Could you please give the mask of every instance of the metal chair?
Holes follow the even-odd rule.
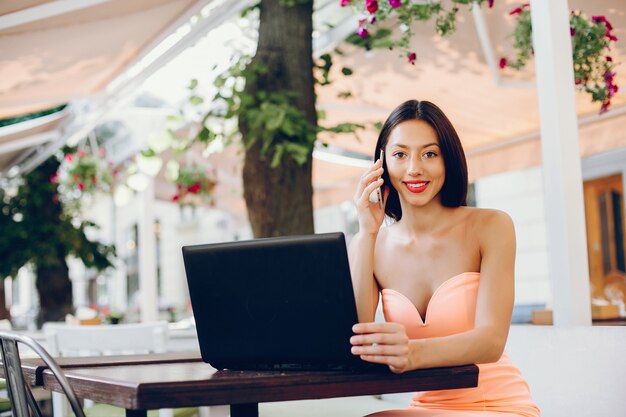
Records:
[[[0,331],[0,349],[7,386],[7,390],[14,417],[42,417],[41,411],[34,397],[30,387],[25,382],[22,374],[18,343],[25,345],[37,354],[45,363],[57,379],[71,406],[76,417],[86,417],[74,391],[65,377],[61,369],[52,357],[40,344],[30,337],[9,331]]]

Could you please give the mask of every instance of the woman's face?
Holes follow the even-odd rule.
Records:
[[[385,150],[385,158],[389,177],[392,185],[397,191],[402,202],[410,205],[423,206],[434,200],[439,201],[438,195],[443,186],[445,179],[445,167],[436,132],[429,124],[421,120],[410,120],[401,123],[391,131]]]

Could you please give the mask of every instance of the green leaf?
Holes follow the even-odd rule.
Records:
[[[192,79],[190,82],[190,83],[187,88],[192,91],[196,88],[198,84],[198,80],[196,79]]]
[[[205,100],[201,97],[196,95],[194,95],[189,98],[189,102],[193,105],[196,106],[201,105],[204,101]]]

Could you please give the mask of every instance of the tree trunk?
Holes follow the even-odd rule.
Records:
[[[253,82],[247,80],[246,91],[250,92],[287,90],[296,92],[297,96],[294,100],[294,106],[304,114],[311,125],[317,126],[315,103],[312,49],[312,23],[313,1],[297,1],[294,7],[280,5],[280,0],[263,0],[261,6],[258,49],[251,64],[259,63],[268,68],[268,73],[259,77]],[[246,151],[243,171],[244,195],[254,236],[263,237],[313,233],[312,151],[309,153],[306,164],[300,165],[289,156],[284,155],[278,168],[271,168],[271,151],[266,155],[262,155],[260,150],[261,144],[259,140]],[[245,140],[249,130],[240,120],[240,128]]]
[[[0,279],[0,320],[3,319],[10,319],[10,313],[7,308],[6,303],[6,297],[4,285],[4,279]]]
[[[37,325],[39,329],[46,321],[64,321],[67,314],[73,313],[72,284],[69,278],[68,267],[64,260],[59,265],[55,266],[37,267],[36,272],[36,287],[39,295],[40,303],[40,310],[37,319]]]

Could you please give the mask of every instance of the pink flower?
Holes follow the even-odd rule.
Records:
[[[360,25],[356,32],[357,35],[363,39],[367,38],[369,35],[367,29]]]
[[[602,114],[607,112],[611,103],[610,100],[605,100],[602,104],[601,108],[599,113]]]
[[[58,172],[56,173],[50,177],[50,182],[53,184],[57,184],[58,182],[59,174]]]
[[[526,3],[522,5],[521,6],[514,9],[510,12],[509,11],[509,15],[515,15],[521,13],[525,8],[529,7],[529,3]]]
[[[605,16],[592,16],[592,21],[595,23],[604,23],[608,31],[611,31],[613,28],[609,21],[607,20]]]
[[[402,4],[401,0],[388,0],[390,6],[395,9],[396,8],[398,8],[402,6]]]
[[[611,98],[617,93],[619,89],[617,85],[612,84],[608,86],[608,97]]]
[[[180,197],[179,194],[176,194],[171,197],[171,201],[175,202],[179,200]]]
[[[504,69],[506,67],[507,61],[506,57],[501,57],[499,61],[499,67],[500,69]]]
[[[83,191],[85,187],[84,182],[83,184],[82,182],[78,184],[78,189],[81,191]]]
[[[351,0],[341,0],[341,7],[344,7],[348,5],[349,3],[350,5]]]
[[[574,27],[570,27],[570,36],[574,37],[573,36],[575,35],[576,31]]]
[[[104,157],[106,153],[104,148],[99,148],[98,150],[98,154],[100,157]]]
[[[82,150],[78,150],[77,153],[78,157],[85,157],[87,154],[84,150],[80,149]]]
[[[72,162],[74,158],[73,154],[71,153],[69,153],[65,155],[65,158],[68,162]]]
[[[493,8],[494,2],[494,0],[488,0],[488,6],[489,8]]]
[[[408,62],[412,64],[413,65],[415,65],[416,57],[416,53],[414,52],[412,52],[408,54]]]
[[[374,24],[376,21],[376,16],[372,15],[373,16],[370,16],[368,20],[370,24]]]
[[[612,81],[613,83],[615,73],[609,72],[611,71],[606,71],[603,75],[605,82],[612,84]]]
[[[378,4],[377,0],[366,0],[366,7],[367,11],[371,14],[375,13],[378,9]]]

